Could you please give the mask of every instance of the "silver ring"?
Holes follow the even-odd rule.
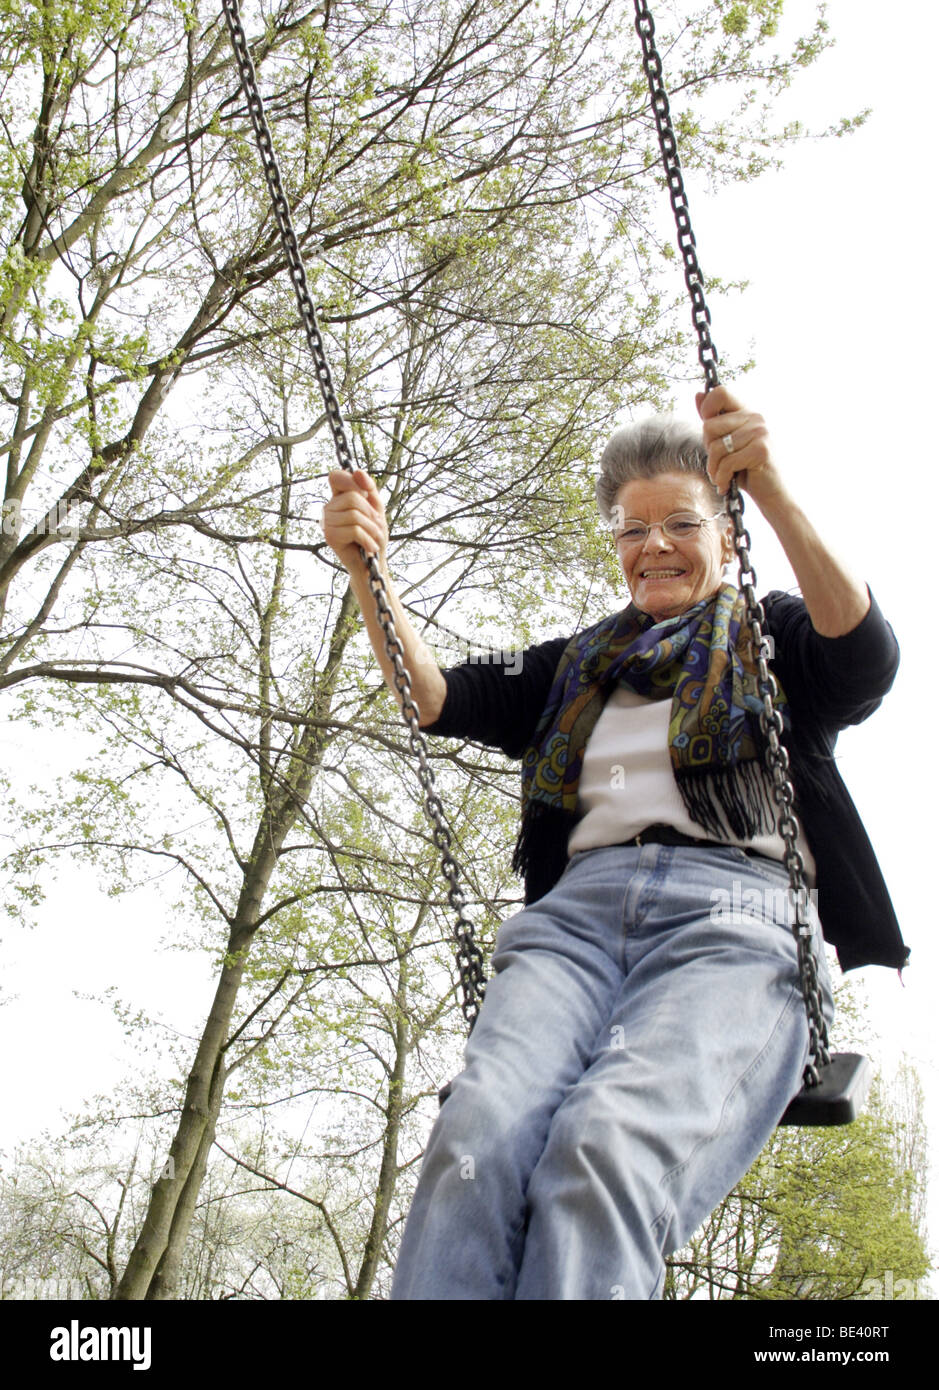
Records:
[[[723,437],[722,441],[728,454],[734,452],[733,438],[732,434],[728,434]]]

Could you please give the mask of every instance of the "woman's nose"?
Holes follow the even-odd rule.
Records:
[[[643,549],[649,548],[660,549],[670,547],[671,542],[665,531],[662,523],[650,523],[649,530],[644,544]]]

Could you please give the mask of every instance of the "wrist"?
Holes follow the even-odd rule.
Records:
[[[354,556],[344,563],[350,578],[350,582],[355,593],[361,588],[367,593],[370,589],[370,569],[367,558],[363,558],[357,548]],[[386,588],[389,584],[385,556],[380,553],[377,557],[379,571]]]
[[[807,519],[793,496],[787,490],[779,477],[771,479],[766,479],[752,487],[747,487],[746,491],[765,519],[777,533],[800,518],[805,522]]]

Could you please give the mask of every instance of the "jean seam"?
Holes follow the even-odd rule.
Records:
[[[747,866],[752,872],[763,880],[778,885],[782,884],[788,888],[790,883],[788,871],[784,863],[765,856],[754,856],[744,855],[745,861]],[[774,872],[770,866],[778,866],[778,872]],[[760,861],[765,859],[765,863]]]
[[[724,1100],[716,1127],[707,1137],[700,1140],[682,1162],[676,1165],[661,1177],[660,1185],[664,1188],[686,1169],[688,1165],[700,1151],[719,1137],[723,1130],[727,1111],[745,1082],[761,1068],[772,1044],[792,1006],[794,1000],[798,1000],[799,1007],[803,1008],[801,994],[797,987],[792,987],[789,995],[779,1014],[772,1030],[760,1051],[743,1073],[739,1076]],[[651,1224],[651,1230],[656,1232],[670,1211],[675,1205],[669,1200]],[[809,1044],[806,1038],[805,1048]]]

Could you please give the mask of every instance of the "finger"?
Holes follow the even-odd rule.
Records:
[[[743,423],[738,425],[735,416],[728,417],[728,430],[709,442],[709,455],[713,450],[715,458],[719,461],[727,457],[738,458],[745,450],[751,453],[751,466],[756,463],[763,465],[769,462],[770,456],[767,427],[761,417],[753,415],[743,416]]]
[[[703,419],[709,420],[714,418],[723,412],[731,412],[743,410],[742,402],[724,386],[719,386],[703,394],[699,411]]]
[[[345,514],[338,518],[332,516],[325,518],[324,528],[327,532],[328,543],[335,548],[343,549],[355,545],[361,546],[369,553],[380,553],[384,542],[384,535],[373,516],[362,512]]]
[[[373,512],[367,512],[363,506],[353,512],[331,513],[325,506],[322,518],[322,527],[327,542],[335,548],[343,549],[351,545],[360,545],[369,550],[383,550],[388,542],[388,533]]]
[[[725,452],[721,453],[722,445],[717,443],[717,456],[709,459],[708,471],[715,485],[722,494],[726,494],[733,476],[737,476],[738,485],[745,488],[749,471],[758,471],[765,465],[766,457],[759,438],[755,437],[747,445],[729,454]]]
[[[377,500],[379,496],[376,483],[364,469],[349,470],[338,468],[330,471],[327,478],[334,495],[355,490],[366,493]]]
[[[346,470],[337,468],[330,471],[328,475],[328,481],[333,495],[339,495],[352,489],[358,489],[359,485],[354,480],[353,475]]]
[[[746,467],[741,469],[729,470],[720,469],[714,481],[714,485],[722,496],[726,497],[729,491],[732,478],[736,478],[737,484],[739,488],[746,490],[749,471]]]
[[[354,492],[343,492],[334,496],[323,508],[323,526],[329,528],[330,539],[349,545],[358,539],[352,533],[359,528],[377,540],[384,535],[380,513],[373,508],[369,499],[358,490]]]
[[[369,495],[377,500],[379,496],[378,487],[375,481],[364,469],[356,468],[351,475],[357,484],[366,491]]]
[[[332,524],[346,509],[359,510],[360,519],[374,520],[379,528],[375,535],[383,537],[384,509],[375,481],[362,468],[350,473],[345,470],[335,470],[328,475],[333,494],[326,506],[329,512],[324,511],[323,525]]]
[[[383,505],[376,481],[364,470],[359,468],[355,470],[352,476],[365,493],[366,503],[374,515],[382,517],[384,513]]]
[[[332,513],[338,514],[343,511],[351,509],[361,509],[364,515],[371,514],[369,499],[361,489],[353,484],[351,488],[343,488],[337,491],[326,504]]]
[[[710,445],[732,435],[734,448],[742,446],[743,436],[747,434],[754,417],[743,410],[717,416],[704,422],[703,431],[706,442]]]

